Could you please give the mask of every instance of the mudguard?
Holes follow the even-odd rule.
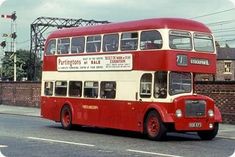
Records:
[[[221,113],[216,105],[214,108],[214,117],[215,115],[214,119],[215,117],[215,122],[217,122],[221,123],[222,121],[222,117]]]

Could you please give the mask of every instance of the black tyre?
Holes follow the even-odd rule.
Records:
[[[212,130],[206,131],[201,131],[197,132],[198,136],[203,140],[212,140],[217,134],[219,129],[219,125],[220,124],[216,123],[215,122],[214,127]]]
[[[154,140],[162,140],[166,135],[166,130],[167,130],[161,119],[160,115],[155,111],[150,111],[147,116],[145,120],[144,127],[145,132],[147,135],[149,139]]]
[[[66,105],[62,108],[61,112],[60,119],[62,127],[67,130],[71,130],[73,125],[72,124],[72,115],[71,108],[67,105]]]

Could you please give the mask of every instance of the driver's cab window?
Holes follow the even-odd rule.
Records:
[[[154,97],[157,98],[166,98],[167,96],[167,72],[161,71],[157,72],[156,71],[154,78]]]
[[[140,97],[143,98],[149,98],[151,97],[152,85],[152,74],[148,73],[147,74],[143,74],[140,81]]]

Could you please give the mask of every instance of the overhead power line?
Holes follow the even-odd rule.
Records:
[[[209,26],[216,26],[220,25],[229,24],[235,22],[235,19],[231,19],[233,20],[227,20],[216,22],[206,24]]]
[[[225,33],[234,32],[235,30],[235,29],[232,29],[228,30],[225,29],[221,30],[213,31],[214,34],[219,34],[224,33],[227,32]]]
[[[235,28],[235,27],[226,27],[228,28],[223,28],[213,29],[212,28],[213,32],[224,30],[234,30]]]
[[[189,19],[195,19],[204,17],[211,16],[222,13],[227,12],[234,10],[235,10],[235,8],[231,8],[231,9],[224,10],[212,13],[202,15],[193,17]]]

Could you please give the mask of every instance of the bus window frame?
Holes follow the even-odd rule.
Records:
[[[115,99],[116,97],[117,81],[100,81],[100,98],[103,99]],[[105,84],[108,83],[112,84],[111,87],[107,88]]]
[[[57,38],[57,46],[56,51],[58,55],[62,55],[71,54],[71,37],[65,37],[61,38]],[[68,51],[64,51],[66,52],[64,53],[60,51],[59,53],[59,48],[60,44],[59,46],[59,40],[62,41],[60,40],[65,40],[68,39],[69,40],[68,47]],[[62,45],[68,45],[66,44],[68,43],[64,44]]]
[[[151,73],[143,73],[140,77],[140,82],[139,80],[140,84],[139,92],[139,96],[142,100],[142,98],[145,99],[145,98],[148,99],[152,97],[153,91],[152,92],[153,88],[153,74]],[[147,75],[150,75],[151,80],[147,82],[148,81],[143,82],[145,81],[142,81],[143,77]],[[145,87],[146,87],[148,86],[150,87],[149,92],[147,91]],[[144,90],[146,90],[146,92],[141,92]]]
[[[214,53],[216,48],[215,47],[215,43],[213,35],[208,33],[197,32],[193,32],[193,42],[194,50],[197,52],[203,52]],[[198,35],[203,36],[203,35],[211,37],[211,43],[213,47],[213,50],[211,51],[202,50],[198,50],[195,43],[196,43],[195,40],[195,35]],[[203,38],[199,38],[197,39],[201,39]]]
[[[135,30],[137,31],[128,31],[120,32],[120,40],[119,38],[120,42],[120,46],[119,44],[120,50],[121,51],[123,51],[121,52],[126,51],[137,51],[139,50],[140,36],[140,30]],[[127,40],[134,41],[134,42],[137,41],[136,43],[137,43],[136,47],[135,45],[133,45],[134,47],[134,49],[123,49],[123,41],[127,41]],[[137,38],[124,38],[124,40],[123,39],[123,34],[128,34],[126,33],[133,34],[131,33],[135,33],[137,34]],[[125,45],[127,45],[126,43]],[[131,44],[130,45],[131,47]]]
[[[163,39],[164,41],[162,33],[159,29],[147,29],[145,30],[140,30],[139,37],[139,44],[138,42],[139,46],[139,50],[143,51],[150,50],[161,50],[163,47]],[[141,38],[142,40],[142,34],[146,32],[151,32],[152,30],[152,32],[154,31],[160,35],[160,39],[157,40],[161,40],[161,44],[152,42],[150,43],[145,42],[143,47],[141,44],[142,42]],[[149,47],[146,45],[151,44],[151,47]],[[152,47],[153,46],[155,47]]]
[[[43,94],[45,96],[49,96],[47,97],[51,96],[54,96],[54,88],[55,84],[54,86],[54,81],[49,81],[45,80],[44,83],[43,89],[44,87]],[[49,83],[50,85],[51,86],[53,87],[47,88],[46,83]],[[47,91],[48,93],[51,92],[50,94],[46,94]],[[48,90],[48,91],[45,90],[49,89]]]
[[[155,99],[167,99],[168,95],[169,87],[168,88],[169,80],[169,71],[156,71],[155,73],[154,71],[153,77],[154,75],[153,86],[153,95]],[[161,80],[160,77],[157,77],[158,74],[161,74]],[[166,77],[165,79],[162,77]]]
[[[178,95],[181,94],[188,94],[192,93],[193,89],[193,74],[189,72],[182,72],[184,71],[179,72],[173,71],[169,71],[169,77],[168,75],[169,81],[169,88],[168,92],[169,90],[169,95],[172,96]],[[187,91],[181,92],[172,93],[172,87],[173,85],[172,81],[172,77],[171,75],[175,73],[176,74],[184,74],[182,73],[186,74],[190,74],[190,91],[186,92]],[[183,83],[182,80],[184,79],[181,79],[180,86],[182,86],[186,84],[187,83]],[[186,80],[185,77],[184,80]],[[175,83],[174,84],[178,84],[176,83]]]
[[[79,54],[87,52],[85,51],[86,49],[86,36],[72,36],[70,41],[71,43],[70,42],[71,47],[70,50],[70,54],[74,54],[72,55]],[[73,39],[75,39],[76,38],[83,38],[84,39],[83,50],[84,51],[73,52],[72,49],[72,45],[73,47],[72,43]]]
[[[68,81],[64,80],[56,80],[54,84],[54,96],[63,97],[67,97],[68,93]],[[56,88],[66,88],[66,92],[65,95],[62,95],[55,92],[57,92]],[[65,82],[67,84],[65,85],[58,85],[58,86],[62,86],[61,87],[57,87],[57,84],[57,82],[61,82],[61,83]]]
[[[93,99],[91,98],[95,99],[99,98],[99,87],[100,89],[99,85],[99,81],[92,81],[86,80],[84,81],[83,90],[83,97],[86,98],[90,98]],[[96,92],[94,96],[87,96],[86,92],[85,94],[87,88],[88,89],[89,88],[98,90],[97,91],[97,94]],[[93,82],[93,87],[86,87],[86,82]],[[97,87],[94,87],[94,83],[97,83]]]
[[[115,32],[113,33],[102,34],[102,52],[118,52],[120,49],[120,33],[117,32],[116,34]],[[116,39],[118,39],[116,43],[114,43],[118,46],[116,46],[116,50],[105,50],[105,46],[106,44],[107,46],[107,42],[105,45],[104,41],[104,39],[107,35],[108,37],[110,35],[117,35],[118,38]],[[113,44],[112,42],[111,44]]]
[[[83,81],[77,80],[72,80],[68,82],[68,96],[70,97],[74,97],[81,98],[83,95]],[[78,93],[75,95],[76,94],[72,95],[71,94],[71,84],[69,83],[74,82],[75,84],[75,82],[80,84],[81,85],[79,90],[78,88]]]
[[[45,51],[44,55],[47,56],[52,56],[56,54],[57,54],[57,39],[59,38],[50,38],[52,39],[48,40]],[[55,49],[54,47],[55,51],[54,49],[53,53],[49,53],[49,55],[47,52],[50,42],[54,40],[55,42]]]
[[[85,45],[86,45],[85,49],[86,47],[85,52],[88,53],[96,53],[101,52],[102,48],[103,36],[102,34],[97,34],[93,35],[90,35],[86,36]],[[94,44],[95,48],[96,49],[95,43],[99,43],[98,47],[97,45],[98,49],[97,50],[93,51],[87,51],[88,49],[88,44]],[[87,39],[91,37],[100,37],[100,39],[98,40],[87,41],[89,40]]]
[[[170,29],[168,32],[168,45],[170,49],[175,50],[189,51],[193,51],[194,45],[193,46],[193,42],[192,39],[193,41],[193,36],[191,32],[186,30],[180,30]],[[188,37],[190,42],[189,45],[190,43],[190,49],[184,49],[178,48],[174,46],[176,44],[173,44],[171,40],[171,36],[180,37]],[[180,35],[172,34],[174,35],[170,34],[173,32],[183,33],[187,33],[191,36],[182,35]]]

